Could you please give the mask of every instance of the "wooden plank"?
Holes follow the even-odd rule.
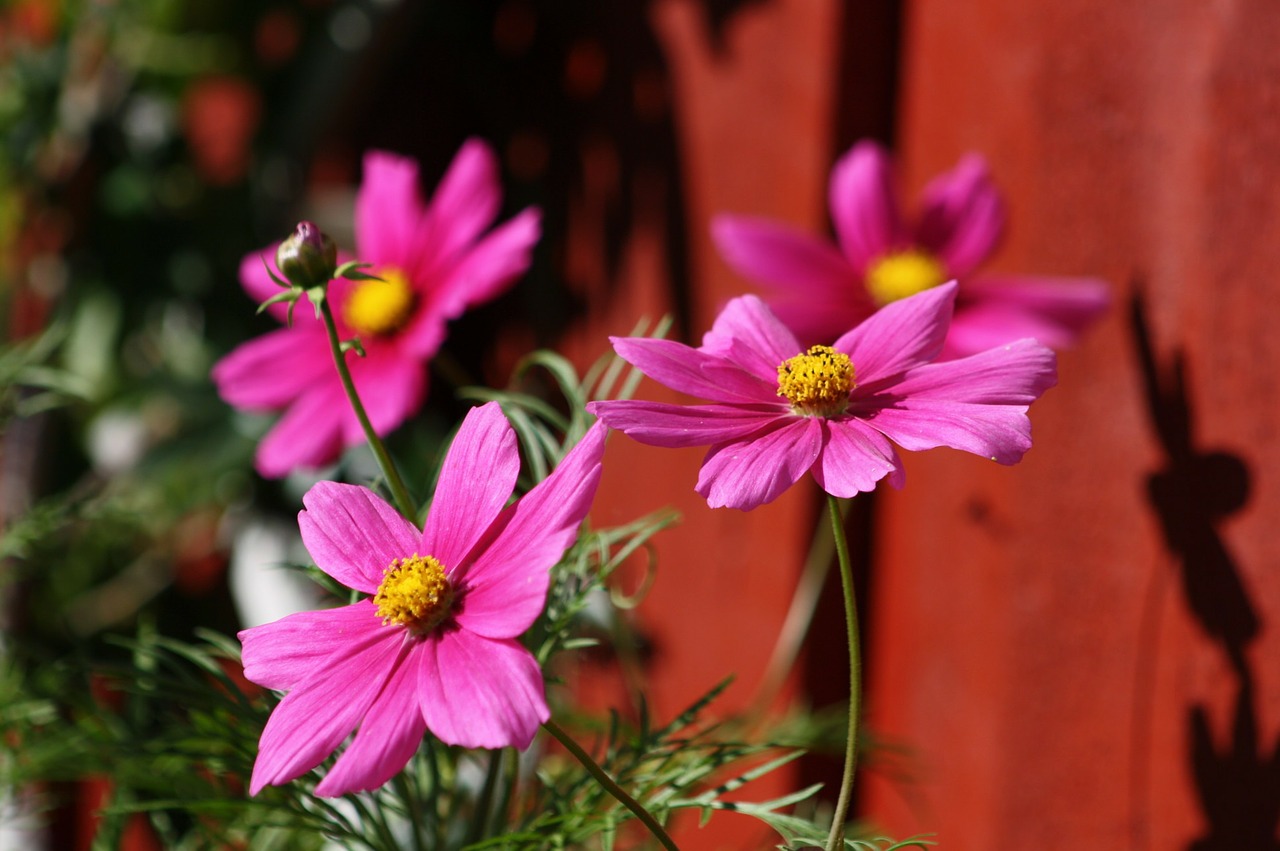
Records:
[[[910,7],[901,136],[907,181],[915,188],[969,149],[986,153],[1010,201],[1013,227],[995,268],[1005,271],[1099,275],[1115,283],[1116,309],[1083,346],[1061,358],[1061,383],[1034,410],[1036,448],[1012,471],[943,452],[910,460],[908,489],[884,501],[877,576],[873,724],[911,749],[918,784],[866,777],[866,809],[896,833],[936,829],[945,848],[1068,847],[1147,849],[1274,846],[1280,778],[1275,754],[1280,711],[1279,637],[1266,626],[1280,599],[1273,575],[1280,547],[1272,528],[1280,500],[1274,479],[1280,460],[1274,364],[1280,361],[1280,338],[1269,330],[1277,289],[1280,144],[1280,19],[1273,4],[1077,0],[1052,4],[940,1]]]

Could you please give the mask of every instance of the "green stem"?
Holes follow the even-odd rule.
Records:
[[[810,628],[829,573],[834,547],[834,538],[819,523],[815,529],[808,553],[789,608],[752,705],[745,717],[750,725],[761,720],[781,690],[786,680],[792,673]],[[843,508],[849,505],[847,501],[841,503],[843,517]]]
[[[848,635],[848,648],[850,663],[850,691],[845,761],[841,788],[826,845],[827,851],[834,851],[844,845],[844,829],[851,797],[857,757],[857,736],[859,720],[860,686],[860,655],[858,619],[850,556],[839,501],[836,497],[828,495],[828,507],[840,570]]]
[[[551,720],[547,720],[542,726],[567,749],[587,770],[600,785],[635,815],[649,830],[662,846],[670,851],[679,851],[678,847],[657,820],[637,801],[626,792],[594,761],[592,757]]]
[[[415,851],[426,851],[419,812],[418,797],[412,789],[410,784],[403,771],[394,777],[394,785],[405,806],[406,815],[410,823],[412,834],[412,840]]]
[[[399,512],[412,522],[417,522],[416,508],[399,473],[374,429],[360,400],[345,360],[332,311],[327,298],[321,300],[320,306],[335,364],[346,393],[377,462],[387,482]]]
[[[484,784],[481,793],[476,802],[471,824],[464,842],[464,846],[475,843],[484,838],[495,793],[495,790],[501,774],[502,750],[489,752],[489,764]]]

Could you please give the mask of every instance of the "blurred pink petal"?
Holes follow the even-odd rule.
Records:
[[[342,412],[346,403],[341,387],[319,380],[306,390],[287,407],[284,415],[268,432],[259,445],[255,454],[255,469],[265,478],[279,478],[298,468],[319,468],[336,458],[342,447],[342,422],[335,412]]]
[[[498,214],[502,198],[497,158],[489,146],[479,139],[472,138],[465,141],[441,180],[434,196],[425,211],[424,220],[430,235],[430,253],[420,258],[426,267],[422,272],[440,274],[444,264],[451,263],[456,255],[478,240],[484,230],[491,225]]]
[[[496,161],[485,143],[472,138],[463,145],[429,205],[421,197],[418,166],[413,160],[381,151],[368,152],[364,160],[364,179],[356,196],[355,225],[358,257],[380,281],[333,281],[327,292],[341,339],[360,338],[369,357],[347,359],[376,433],[385,434],[398,427],[423,404],[427,390],[427,365],[445,339],[446,323],[468,308],[500,295],[527,269],[540,231],[537,211],[531,208],[486,234],[502,203]],[[214,368],[220,393],[231,404],[244,407],[237,399],[252,398],[261,407],[286,414],[268,438],[271,446],[258,452],[258,469],[264,476],[279,477],[298,467],[314,469],[336,461],[344,448],[365,441],[327,352],[327,342],[309,304],[296,305],[293,328],[274,333],[281,335],[319,335],[326,347],[323,358],[313,345],[279,343],[269,366],[274,374],[292,373],[282,380],[222,366],[251,358],[236,349]],[[264,256],[274,269],[273,246],[245,257],[240,269],[243,285],[257,301],[281,293],[263,265]],[[281,389],[286,381],[307,391],[290,396]],[[269,312],[283,322],[286,308],[276,304]],[[353,258],[340,253],[340,263]],[[303,434],[304,424],[315,434]]]
[[[872,310],[873,306],[861,287],[861,277],[838,250],[825,240],[778,223],[744,216],[720,215],[712,221],[712,235],[722,258],[738,273],[766,287],[775,313],[802,340],[834,339]],[[824,310],[814,310],[814,304],[821,304]]]
[[[726,262],[742,276],[763,285],[768,306],[802,343],[831,343],[867,317],[878,304],[888,304],[956,278],[960,287],[950,336],[940,357],[958,357],[1029,336],[1053,348],[1072,344],[1107,308],[1106,284],[1095,279],[1007,277],[1000,285],[971,277],[996,249],[1005,229],[1006,208],[981,155],[968,154],[952,170],[934,179],[924,190],[919,217],[914,222],[900,215],[888,151],[866,140],[855,145],[833,167],[829,185],[829,203],[836,241],[809,235],[767,220],[722,214],[713,219],[712,236]]]
[[[267,411],[287,406],[328,375],[334,366],[326,358],[329,348],[323,329],[314,325],[309,331],[277,329],[245,343],[217,363],[210,374],[223,398],[230,404],[247,411]]]
[[[428,382],[428,368],[426,362],[406,358],[392,346],[374,345],[368,348],[366,358],[350,354],[347,359],[353,382],[375,432],[382,434],[390,433],[418,410],[425,399]],[[364,435],[355,413],[343,396],[343,403],[346,415],[343,422],[345,444],[351,445],[363,442]],[[335,368],[330,363],[330,372]]]
[[[429,349],[443,321],[455,318],[469,308],[491,300],[509,288],[512,282],[528,268],[534,247],[540,236],[540,210],[528,208],[478,241],[446,272],[442,273],[440,287],[432,294],[438,305],[438,312],[430,315],[422,314],[404,332],[405,346],[415,351],[423,351]]]
[[[860,276],[878,256],[903,247],[907,236],[898,206],[893,184],[893,172],[888,152],[875,143],[865,141],[854,145],[834,166],[829,183],[828,201],[839,244],[854,272]]]
[[[423,250],[419,243],[420,233],[425,226],[425,212],[418,184],[419,172],[417,163],[409,158],[375,150],[366,153],[363,159],[363,179],[356,196],[355,211],[357,256],[362,262],[381,263],[393,262],[403,268],[414,254]]]
[[[977,154],[969,154],[951,171],[938,176],[924,190],[919,224],[916,231],[916,242],[942,260],[952,277],[967,277],[993,253],[1003,233],[1005,222],[1004,204],[990,177],[985,160]]]
[[[1006,342],[1011,332],[1021,337],[1032,337],[1053,348],[1067,348],[1077,343],[1087,328],[1104,315],[1111,303],[1109,287],[1103,280],[1084,278],[1058,278],[1027,276],[984,276],[971,281],[963,292],[963,307],[959,308],[947,344],[947,352],[953,356],[982,350]]]

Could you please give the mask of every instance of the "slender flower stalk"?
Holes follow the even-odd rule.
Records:
[[[635,815],[649,830],[662,846],[670,851],[679,851],[678,847],[659,822],[649,813],[647,809],[618,785],[591,756],[554,722],[548,719],[542,726],[567,749],[584,767],[601,786]]]
[[[851,796],[857,759],[857,733],[859,724],[861,689],[861,670],[859,628],[855,593],[848,545],[843,526],[843,518],[838,498],[829,494],[827,500],[840,571],[848,636],[848,650],[850,662],[850,690],[845,761],[841,787],[827,842],[827,851],[832,851],[843,846],[845,824]]]
[[[327,333],[330,349],[345,392],[380,468],[391,490],[394,501],[402,516],[411,521],[416,520],[417,509],[394,463],[373,426],[361,401],[347,365],[329,300],[326,296],[320,302],[320,309]]]
[[[835,552],[833,538],[820,523],[815,530],[796,589],[764,673],[748,719],[753,724],[759,721],[766,713],[794,668],[810,628],[830,570],[831,560]],[[841,502],[842,511],[849,502]]]

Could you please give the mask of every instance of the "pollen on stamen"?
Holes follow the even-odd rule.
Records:
[[[850,393],[855,386],[855,369],[850,357],[827,346],[815,345],[805,352],[783,361],[778,367],[778,395],[790,401],[792,411],[798,415],[829,417],[843,413],[848,407]]]
[[[420,635],[425,635],[445,620],[451,612],[454,600],[454,590],[447,576],[446,568],[432,556],[421,557],[415,552],[411,557],[394,559],[384,572],[384,576],[373,599],[384,625],[395,624],[403,626]]]
[[[386,336],[394,333],[404,327],[412,315],[415,302],[415,294],[407,278],[400,270],[393,268],[384,268],[377,271],[378,278],[359,281],[346,300],[343,306],[343,317],[347,324],[358,333],[367,337]]]
[[[947,282],[948,274],[944,265],[930,253],[916,247],[883,255],[870,264],[865,275],[866,287],[873,300],[880,306],[917,294]]]

